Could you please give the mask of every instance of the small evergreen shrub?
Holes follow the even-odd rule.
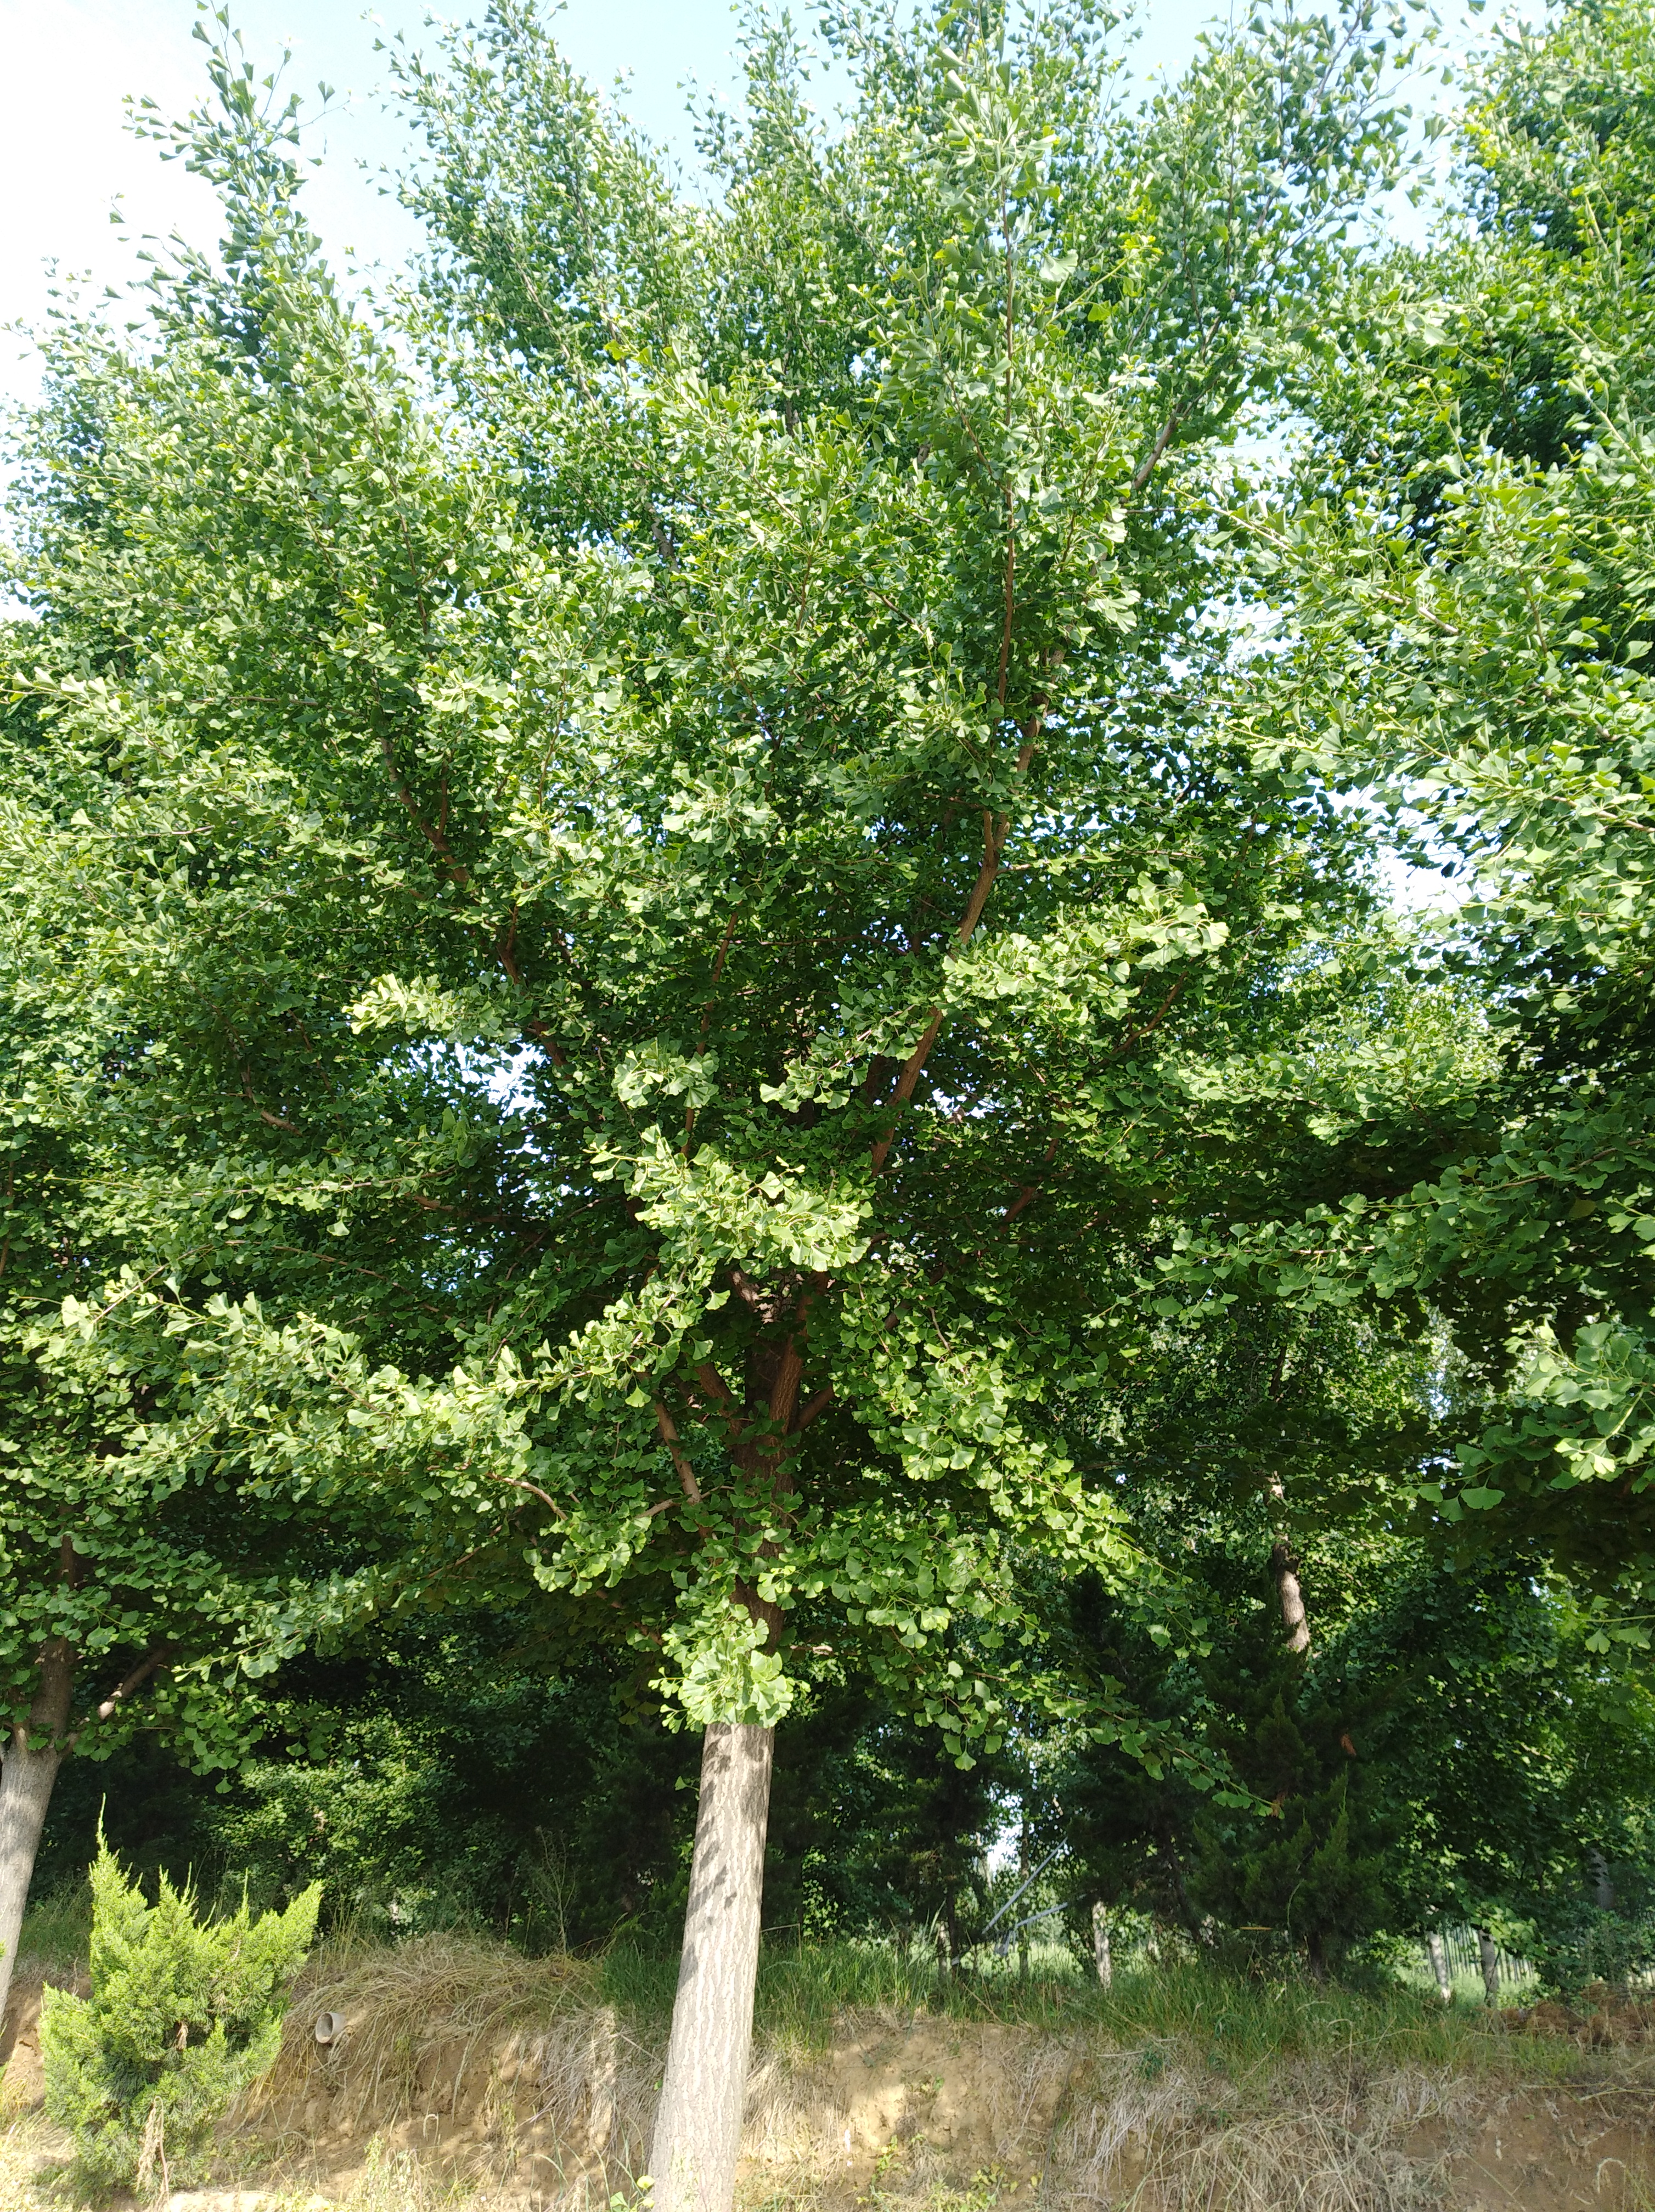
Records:
[[[313,1885],[283,1911],[253,1914],[245,1901],[235,1914],[210,1923],[198,1918],[193,1891],[176,1891],[162,1875],[156,1905],[149,1906],[102,1840],[92,1872],[91,1996],[50,1988],[44,1991],[41,2035],[47,2113],[71,2135],[85,2178],[102,2185],[179,2185],[199,2173],[216,2128],[234,2099],[266,2071],[277,2056],[289,1993],[313,1935],[321,1888]]]

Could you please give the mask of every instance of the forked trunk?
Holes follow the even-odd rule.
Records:
[[[26,1723],[13,1727],[0,1766],[0,2018],[3,2017],[36,1856],[54,1784],[64,1754],[64,1742],[73,1680],[73,1657],[67,1646],[58,1641],[46,1646],[40,1656],[41,1682]]]
[[[1453,1995],[1452,1981],[1444,1941],[1440,1934],[1433,1932],[1426,1936],[1426,1946],[1428,1958],[1442,2002],[1445,2004],[1451,2004]]]
[[[731,2212],[751,2051],[774,1730],[746,1723],[712,1723],[705,1730],[700,1796],[682,1954],[667,2057],[650,2152],[654,2212]]]

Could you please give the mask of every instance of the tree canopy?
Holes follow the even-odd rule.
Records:
[[[1062,1765],[1101,1881],[1224,1919],[1318,1897],[1316,1948],[1535,1889],[1569,1821],[1539,1809],[1522,1869],[1436,1796],[1423,1681],[1488,1680],[1518,1708],[1549,1668],[1601,1676],[1581,1709],[1640,1745],[1652,1207],[1643,1045],[1646,789],[1647,10],[1593,7],[1494,46],[1465,98],[1457,200],[1425,248],[1374,244],[1361,225],[1410,159],[1396,83],[1408,32],[1369,3],[1209,33],[1183,77],[1136,100],[1102,7],[822,15],[851,94],[831,128],[807,103],[809,57],[785,18],[750,20],[743,109],[704,125],[701,197],[570,71],[527,0],[496,0],[478,27],[394,58],[427,254],[377,308],[338,286],[301,211],[299,115],[216,21],[208,105],[158,137],[219,190],[222,241],[155,268],[141,326],[70,314],[46,340],[49,393],[23,433],[3,655],[9,1466],[3,1525],[22,1588],[3,1656],[19,1712],[48,1643],[219,1686],[352,1636],[466,1635],[480,1613],[517,1624],[513,1670],[618,1668],[677,1726],[930,1730],[960,1775]],[[1378,866],[1386,844],[1447,877],[1450,908],[1399,910]],[[1367,1742],[1392,1745],[1392,1783],[1347,1771]]]

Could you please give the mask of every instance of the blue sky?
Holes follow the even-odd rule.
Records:
[[[98,289],[131,277],[143,234],[179,231],[204,245],[216,234],[208,190],[124,129],[123,95],[145,93],[170,112],[182,114],[204,88],[193,0],[0,0],[0,323],[38,319],[47,304],[46,262]],[[427,15],[457,12],[418,0],[386,0],[370,15],[348,0],[233,0],[233,15],[252,58],[271,66],[291,46],[291,82],[307,94],[323,78],[339,92],[338,109],[316,131],[312,148],[326,158],[307,195],[311,214],[335,257],[352,249],[362,262],[399,260],[413,235],[408,218],[377,186],[374,173],[399,157],[400,127],[381,107],[385,64],[374,42],[401,33],[416,44],[430,42]],[[689,153],[683,88],[693,80],[707,93],[736,86],[734,10],[722,0],[570,0],[556,18],[560,42],[583,74],[605,87],[624,78],[623,104],[652,137]],[[1134,65],[1143,76],[1185,65],[1202,23],[1228,12],[1228,0],[1152,0],[1141,11]],[[26,346],[0,334],[0,396],[28,394],[34,382]],[[1449,0],[1450,12],[1459,18],[1463,0]]]

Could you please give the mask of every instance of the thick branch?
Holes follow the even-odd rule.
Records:
[[[25,1752],[43,1741],[48,1745],[62,1745],[68,1725],[76,1655],[67,1638],[53,1638],[42,1645],[35,1661],[40,1671],[40,1682],[31,1701],[26,1718],[14,1723],[12,1731],[14,1745]],[[72,1557],[72,1546],[67,1537],[64,1540],[65,1553]]]
[[[790,1334],[785,1342],[769,1401],[769,1415],[774,1425],[785,1432],[791,1425],[797,1401],[798,1389],[802,1376],[802,1360],[794,1335]]]
[[[917,1046],[904,1064],[891,1103],[903,1104],[910,1098],[943,1023],[942,1011],[934,1010],[932,1018]],[[875,1142],[872,1149],[872,1167],[875,1175],[880,1172],[894,1140],[896,1125],[893,1121]]]
[[[697,1380],[721,1407],[733,1444],[743,1434],[744,1425],[739,1417],[739,1402],[727,1382],[711,1362],[703,1362],[695,1370]]]
[[[1016,1218],[1039,1194],[1039,1185],[1031,1183],[1023,1186],[1017,1198],[1005,1210],[1001,1218],[1003,1225]],[[1058,1140],[1055,1134],[1049,1144],[1042,1162],[1042,1166],[1050,1166],[1056,1157]]]
[[[1288,1536],[1285,1533],[1278,1536],[1272,1547],[1271,1565],[1288,1647],[1294,1653],[1302,1655],[1310,1650],[1311,1637],[1299,1574],[1299,1561]],[[1277,1504],[1285,1506],[1285,1489],[1279,1475],[1270,1475],[1268,1484],[1269,1493]]]
[[[414,824],[435,852],[444,872],[456,886],[463,888],[470,884],[470,872],[455,858],[442,832],[426,823],[396,766],[394,750],[388,735],[382,729],[380,733],[380,744],[393,789]]]

